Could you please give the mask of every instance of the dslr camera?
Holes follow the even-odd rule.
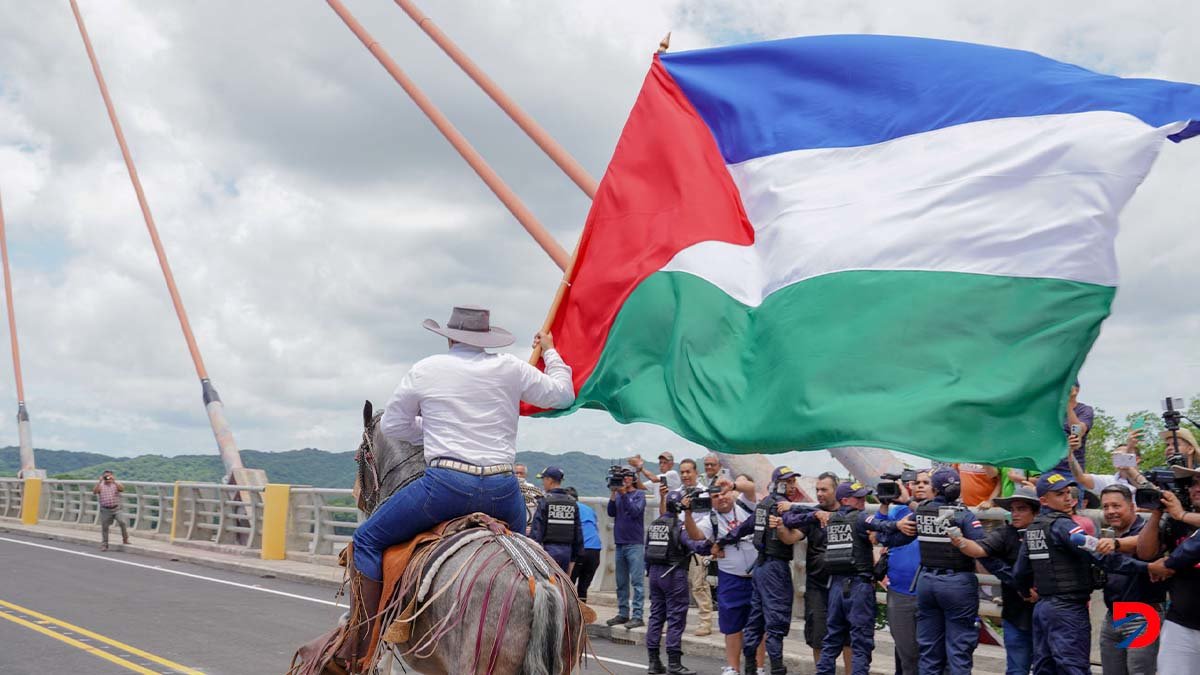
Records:
[[[631,477],[635,475],[629,468],[617,465],[610,467],[607,476],[607,486],[610,491],[620,489],[624,486],[624,480],[626,476]]]
[[[684,490],[683,497],[690,500],[688,510],[694,512],[706,512],[711,510],[713,506],[712,496],[707,487],[703,486],[695,486]]]

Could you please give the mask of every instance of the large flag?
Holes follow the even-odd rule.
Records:
[[[1118,215],[1165,145],[1200,133],[1200,86],[1102,75],[1023,51],[928,39],[854,35],[801,38],[656,56],[620,139],[586,223],[568,292],[552,326],[560,352],[573,367],[579,406],[606,409],[616,420],[654,422],[708,448],[734,453],[806,450],[854,445],[886,448],[942,459],[1046,469],[1065,454],[1064,418],[1069,387],[1108,315],[1118,279],[1114,248]]]

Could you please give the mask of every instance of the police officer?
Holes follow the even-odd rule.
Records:
[[[668,492],[665,503],[665,513],[652,522],[647,532],[645,559],[649,582],[651,607],[646,637],[649,674],[696,675],[695,671],[685,668],[681,662],[682,651],[681,647],[689,603],[689,589],[688,574],[693,552],[683,531],[683,524],[679,517],[681,510],[681,492]],[[660,649],[664,624],[666,625],[666,644],[669,666],[664,668],[661,660]]]
[[[838,486],[836,494],[840,507],[837,512],[813,511],[799,514],[799,520],[818,519],[827,530],[826,563],[831,577],[827,629],[822,645],[821,656],[816,668],[817,675],[834,675],[837,660],[848,640],[852,650],[852,671],[854,675],[868,675],[872,658],[876,612],[873,572],[875,564],[870,532],[876,532],[884,546],[901,545],[912,539],[905,539],[896,521],[880,520],[863,512],[865,498],[873,491],[860,483],[845,482]],[[911,530],[911,521],[905,525]]]
[[[1035,586],[1040,599],[1034,607],[1033,646],[1033,674],[1060,673],[1064,675],[1089,675],[1090,669],[1091,624],[1087,604],[1096,585],[1092,566],[1101,566],[1111,572],[1134,575],[1146,569],[1146,563],[1118,555],[1099,558],[1083,548],[1087,539],[1082,527],[1075,523],[1069,514],[1072,498],[1070,488],[1077,484],[1060,473],[1047,473],[1038,478],[1036,489],[1042,509],[1026,532],[1014,573],[1018,589],[1026,596]]]
[[[994,558],[1005,561],[1007,566],[999,576],[1002,583],[1002,621],[1007,673],[1028,675],[1032,661],[1032,641],[1033,609],[1036,595],[1022,596],[1010,572],[1018,559],[1024,532],[1033,521],[1040,508],[1040,502],[1032,489],[1021,485],[1010,497],[994,499],[995,505],[1011,512],[1011,522],[990,531],[984,539],[978,542],[959,536],[962,532],[953,532],[950,542],[971,558]]]
[[[583,536],[577,501],[561,486],[564,475],[561,469],[551,465],[538,475],[543,484],[545,495],[539,500],[536,513],[530,528],[530,538],[538,542],[568,575],[572,572],[574,561],[583,555]]]
[[[753,533],[753,543],[759,554],[752,575],[752,595],[750,615],[743,632],[743,670],[749,675],[755,675],[755,653],[765,634],[766,650],[770,663],[770,675],[786,675],[787,671],[783,661],[783,641],[789,632],[794,592],[791,571],[794,544],[803,537],[802,533],[785,525],[784,517],[776,514],[778,504],[785,500],[789,489],[794,486],[799,475],[784,465],[773,470],[769,494],[755,506],[753,518],[740,524],[737,529],[721,538],[713,548],[714,555],[720,555],[720,547],[732,545],[742,538]]]
[[[958,471],[943,466],[932,473],[931,480],[934,497],[916,508],[915,517],[921,563],[917,584],[917,635],[919,650],[919,672],[964,675],[971,673],[974,651],[978,642],[978,630],[975,623],[979,607],[978,579],[975,574],[975,561],[952,543],[947,530],[954,528],[971,541],[983,540],[985,532],[973,513],[959,502],[961,487]],[[1001,560],[987,559],[984,565],[995,574],[1007,573],[1006,566]]]

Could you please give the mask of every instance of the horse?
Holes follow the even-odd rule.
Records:
[[[570,579],[537,544],[520,533],[497,533],[493,530],[468,530],[450,545],[412,565],[426,564],[426,578],[417,581],[414,575],[405,574],[405,584],[380,602],[379,636],[370,657],[359,664],[357,672],[373,672],[382,659],[401,658],[412,670],[429,675],[568,675],[582,661],[588,640],[583,626],[595,617],[580,603]],[[364,433],[356,458],[359,468],[355,491],[358,508],[369,515],[397,491],[420,477],[426,469],[422,447],[387,438],[378,427],[382,413],[375,413],[369,400],[363,409]],[[315,669],[311,659],[307,668],[293,669],[295,673],[345,673],[336,662]],[[437,568],[427,567],[436,554]]]

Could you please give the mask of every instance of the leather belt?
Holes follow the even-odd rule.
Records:
[[[513,473],[515,467],[511,464],[501,464],[486,466],[480,466],[456,460],[440,458],[430,461],[428,466],[432,468],[439,468],[451,470],[472,475],[484,477],[488,476]]]

